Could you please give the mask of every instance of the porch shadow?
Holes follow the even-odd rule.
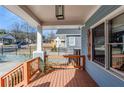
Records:
[[[32,87],[49,87],[50,86],[50,82],[46,82],[35,86]]]
[[[89,75],[85,70],[82,71],[78,69],[76,69],[75,72],[74,77],[63,87],[98,87],[98,85],[96,83]]]
[[[44,73],[43,73],[39,71],[39,72],[35,74],[35,77],[31,80],[29,84],[34,82],[39,79],[44,77],[49,74],[55,71],[56,70],[50,70],[48,71]]]

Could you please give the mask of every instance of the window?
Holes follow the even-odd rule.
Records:
[[[69,46],[75,46],[75,37],[69,37]]]
[[[109,38],[110,36],[109,41],[110,39],[109,43],[110,49],[110,54],[109,52],[110,56],[110,64],[111,62],[110,66],[114,69],[122,73],[124,72],[124,14],[122,14],[116,17],[111,20],[110,20],[109,24],[110,22],[111,31],[110,29]]]
[[[92,33],[89,29],[88,32],[88,57],[90,61],[90,59],[92,53],[92,58],[93,62],[94,62],[101,65],[102,66],[107,68],[105,69],[107,69],[111,68],[110,69],[115,72],[119,75],[124,76],[124,13],[108,21],[107,20],[103,23],[97,26],[92,29]],[[106,30],[105,28],[106,25]],[[106,39],[106,44],[105,42]],[[106,49],[105,47],[106,45]],[[106,63],[105,61],[106,59]]]
[[[92,41],[93,39],[92,48],[92,53],[93,61],[103,66],[104,66],[105,62],[105,43],[104,30],[104,24],[105,23],[101,24],[96,27],[92,29]]]

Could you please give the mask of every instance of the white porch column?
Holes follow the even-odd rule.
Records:
[[[37,47],[37,50],[33,52],[33,58],[38,57],[42,58],[41,59],[40,64],[40,70],[44,72],[44,65],[45,67],[44,62],[44,57],[43,44],[42,31],[42,27],[41,26],[37,26],[37,45],[36,43]]]
[[[43,46],[42,33],[42,27],[41,26],[37,26],[37,42],[36,46],[37,44],[36,48],[37,46],[37,50],[33,52],[33,58],[38,57],[42,58],[41,59],[40,63],[40,67],[41,71],[44,71],[44,55]]]
[[[42,28],[43,27],[39,26],[37,28],[37,52],[40,51],[40,53],[43,49],[42,46],[43,48],[42,35]]]

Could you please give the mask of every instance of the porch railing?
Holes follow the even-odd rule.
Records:
[[[84,70],[85,66],[84,68],[85,64],[85,56],[83,55],[46,55],[45,58],[45,63],[47,67],[58,68],[83,68]],[[78,60],[81,59],[80,61]]]
[[[33,59],[32,59],[25,62],[16,67],[12,70],[4,75],[0,77],[0,87],[17,87],[24,86],[28,84],[32,81],[33,78],[40,69],[40,57],[38,57]],[[56,68],[57,66],[62,67],[66,67],[83,68],[84,70],[85,62],[85,57],[83,54],[82,56],[78,55],[65,55],[61,56],[53,55],[45,55],[45,63],[46,67],[49,66],[54,67]],[[57,65],[53,64],[51,64],[52,62],[49,61],[49,59],[52,59],[53,63],[55,63],[54,62],[56,58],[58,62],[59,59],[59,62],[57,63],[55,64]],[[76,60],[78,60],[81,59],[80,63]],[[63,61],[65,62],[62,62]]]
[[[1,77],[0,78],[0,86],[3,87],[9,87],[20,86],[27,85],[31,80],[31,79],[34,75],[39,69],[40,57],[39,57],[32,59],[28,61],[27,61],[20,65],[15,68]]]

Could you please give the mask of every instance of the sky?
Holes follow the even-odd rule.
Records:
[[[12,30],[12,25],[15,23],[20,23],[18,24],[25,23],[25,21],[18,16],[13,13],[4,7],[2,6],[0,6],[0,29],[4,29],[10,31],[11,28]],[[55,33],[56,33],[56,30],[45,30],[43,31],[43,35],[48,36],[51,32],[52,31]]]
[[[17,22],[18,23],[24,22],[21,18],[17,16],[2,6],[0,6],[0,29],[4,29],[8,30],[11,29],[12,25]]]

